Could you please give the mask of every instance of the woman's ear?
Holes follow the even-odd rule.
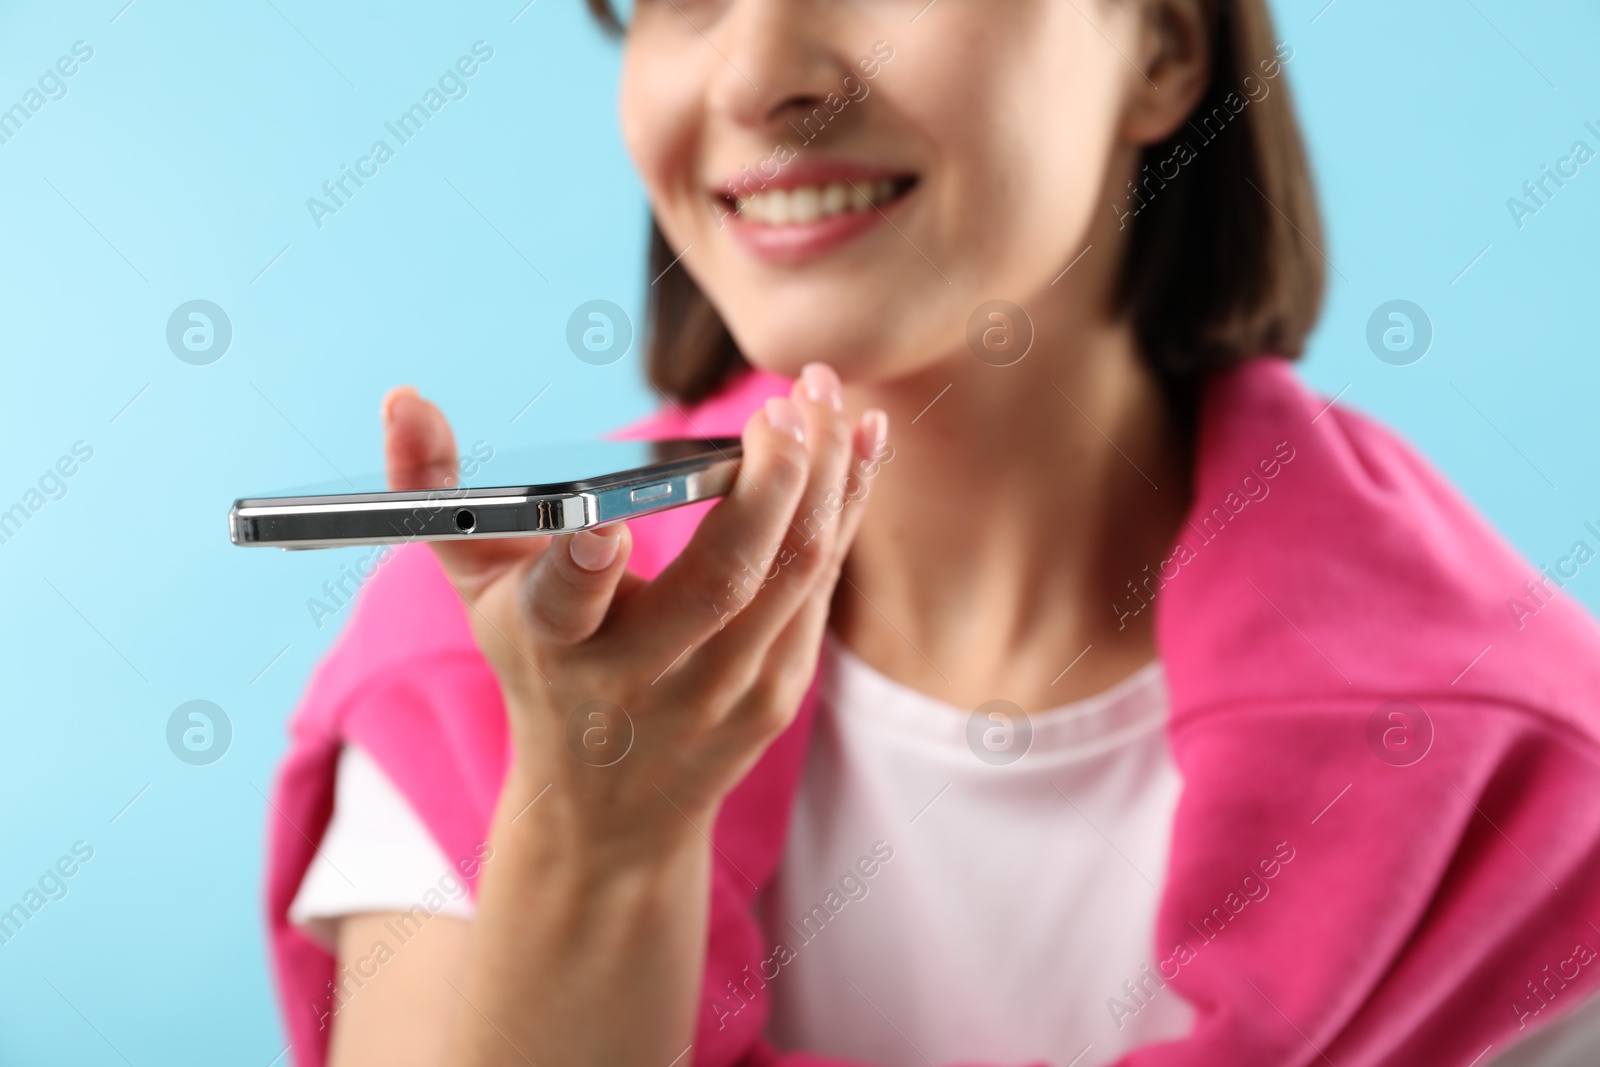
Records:
[[[1143,74],[1129,73],[1132,83],[1123,120],[1123,139],[1140,146],[1164,141],[1194,112],[1207,88],[1211,77],[1214,20],[1208,0],[1143,0],[1140,22],[1139,65]]]

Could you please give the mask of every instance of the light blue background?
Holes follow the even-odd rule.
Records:
[[[410,380],[447,407],[462,439],[505,447],[596,434],[650,408],[636,353],[608,368],[574,360],[562,341],[568,312],[593,297],[641,309],[646,212],[614,122],[616,57],[573,0],[433,5],[249,0],[228,4],[109,1],[0,6],[0,106],[10,106],[78,39],[95,55],[0,151],[0,360],[0,510],[15,502],[78,439],[95,455],[0,551],[4,740],[0,753],[0,910],[11,905],[77,840],[96,855],[0,954],[0,1063],[268,1064],[284,1050],[265,965],[258,889],[264,798],[290,706],[336,626],[314,626],[305,602],[355,554],[244,552],[227,545],[222,516],[235,494],[377,467],[376,402],[387,385]],[[1318,387],[1399,427],[1438,463],[1533,562],[1553,562],[1600,512],[1595,409],[1600,160],[1592,163],[1519,231],[1505,201],[1581,138],[1600,150],[1600,79],[1594,59],[1600,12],[1583,1],[1425,0],[1404,5],[1296,0],[1274,3],[1329,222],[1330,301],[1304,372]],[[320,232],[304,204],[480,38],[496,55]],[[1380,363],[1364,343],[1368,314],[1394,297],[1424,306],[1437,331],[1431,353],[1409,368]],[[168,714],[194,697],[223,705],[235,728],[231,751],[209,768],[181,764],[164,743]],[[225,359],[201,368],[174,359],[163,336],[172,309],[196,297],[224,306],[236,333]],[[1600,577],[1584,571],[1570,588],[1591,608],[1600,605]]]

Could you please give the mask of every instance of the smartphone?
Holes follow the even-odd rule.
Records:
[[[234,545],[303,549],[396,543],[551,535],[589,529],[720,496],[731,487],[743,449],[739,438],[730,437],[649,441],[610,441],[542,446],[522,452],[500,453],[481,443],[457,463],[409,473],[411,482],[430,488],[388,492],[386,476],[380,475],[272,495],[237,499],[229,512],[229,534]]]

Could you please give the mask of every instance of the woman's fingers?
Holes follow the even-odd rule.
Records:
[[[828,538],[821,555],[807,565],[816,569],[809,575],[776,576],[757,599],[701,647],[685,669],[685,683],[703,688],[722,686],[737,690],[755,684],[757,678],[787,669],[782,665],[789,660],[814,669],[816,652],[841,567],[864,515],[870,482],[876,474],[886,438],[887,418],[877,409],[867,412],[846,434],[846,470],[834,488],[822,491],[827,500]],[[729,670],[742,663],[744,670]]]
[[[410,386],[399,386],[386,393],[381,405],[385,442],[385,459],[390,488],[397,491],[446,490],[457,485],[459,459],[453,434],[443,413]],[[522,538],[432,542],[432,546],[457,590],[475,604],[485,586],[509,566],[525,565],[544,551],[546,538]],[[452,499],[446,492],[440,498],[441,502]]]
[[[837,539],[845,501],[843,491],[844,479],[851,463],[852,431],[843,414],[842,389],[837,373],[822,363],[807,364],[792,390],[792,397],[804,415],[811,459],[810,478],[785,543],[794,554],[789,573],[799,581],[790,584],[805,584],[825,569]]]
[[[626,577],[641,581],[626,574],[626,565],[631,548],[631,532],[624,523],[554,538],[550,547],[532,567],[524,585],[524,610],[535,638],[551,644],[575,644],[591,637],[604,621],[620,582]]]
[[[823,364],[810,364],[795,383],[790,397],[804,417],[810,462],[807,484],[786,531],[776,565],[765,572],[760,594],[740,606],[737,614],[724,619],[720,628],[735,628],[747,637],[746,643],[757,652],[780,631],[831,564],[845,506],[844,483],[852,459],[852,431],[843,414],[840,384],[834,372]]]
[[[805,420],[790,397],[774,397],[746,423],[743,435],[744,454],[734,486],[700,523],[688,545],[659,576],[618,607],[616,638],[662,669],[713,632],[759,591],[765,571],[780,564],[780,547],[809,476],[810,456],[804,443]]]

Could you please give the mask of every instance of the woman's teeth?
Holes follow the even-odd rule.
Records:
[[[802,186],[787,190],[772,190],[752,194],[737,201],[739,215],[769,225],[803,224],[851,212],[865,211],[894,199],[896,195],[896,184],[891,178],[871,182],[835,183],[824,186]]]

